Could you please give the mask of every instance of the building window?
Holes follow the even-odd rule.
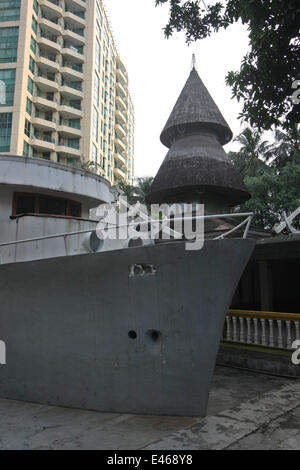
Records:
[[[19,31],[19,27],[12,27],[8,28],[0,28],[0,63],[12,63],[17,61],[18,41]]]
[[[30,99],[28,98],[27,97],[26,107],[26,111],[31,117],[32,113],[32,103]]]
[[[97,73],[95,71],[94,84],[94,101],[97,106],[99,106],[100,90],[100,80]]]
[[[31,40],[30,47],[33,53],[36,54],[36,43],[35,39],[31,36]]]
[[[0,113],[0,152],[10,152],[11,131],[12,125],[12,113]]]
[[[14,193],[13,208],[12,215],[15,216],[28,214],[41,215],[48,215],[81,218],[81,204],[72,200],[54,197],[40,194],[28,193]]]
[[[38,4],[37,0],[34,0],[33,4],[33,8],[36,14],[38,15]]]
[[[31,124],[26,118],[25,120],[25,125],[24,130],[25,136],[26,134],[29,138],[31,134]]]
[[[99,25],[98,21],[96,21],[96,34],[100,39],[101,37],[101,29]]]
[[[96,165],[97,163],[97,156],[98,152],[97,148],[93,143],[92,154],[92,160]]]
[[[69,125],[69,127],[80,130],[81,128],[81,124],[80,119],[69,119],[68,123]]]
[[[30,148],[28,143],[25,141],[24,140],[23,151],[23,156],[25,157],[29,157],[29,148]]]
[[[94,106],[93,121],[93,137],[96,142],[98,142],[98,112],[96,108]]]
[[[13,106],[14,102],[15,79],[16,73],[16,69],[9,69],[7,70],[0,70],[0,107],[3,106]]]
[[[96,10],[97,16],[101,25],[102,25],[102,20],[103,22],[101,11],[99,6],[97,2],[96,3]]]
[[[95,66],[97,71],[100,72],[101,54],[101,49],[100,44],[97,38],[96,40],[96,44],[95,61]]]
[[[20,8],[21,0],[0,0],[0,12],[1,10],[0,18],[0,22],[13,21],[21,20],[20,19]]]
[[[36,35],[37,33],[37,27],[38,27],[36,19],[33,17],[32,18],[32,30],[33,30]]]
[[[32,95],[33,95],[33,91],[34,85],[33,81],[29,76],[28,78],[28,85],[27,89],[31,94]]]
[[[31,57],[33,56],[30,56],[29,65],[29,69],[34,75],[35,71],[35,62],[33,58]]]

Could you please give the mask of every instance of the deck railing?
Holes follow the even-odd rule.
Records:
[[[240,310],[229,310],[224,326],[223,337],[223,341],[262,346],[273,348],[292,349],[293,342],[300,338],[300,314],[272,312]]]

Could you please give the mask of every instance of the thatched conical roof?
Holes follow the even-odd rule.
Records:
[[[221,145],[228,143],[232,138],[232,132],[224,118],[195,69],[194,67],[187,81],[160,136],[161,142],[167,147],[171,147],[171,140],[176,130],[180,132],[180,127],[183,126],[186,128],[190,126],[212,126],[218,133]]]
[[[230,161],[222,146],[231,140],[232,132],[199,76],[194,67],[187,81],[163,130],[161,136],[161,142],[170,149],[154,180],[147,198],[147,203],[158,203],[179,201],[183,202],[196,201],[206,203],[219,201],[217,205],[227,207],[242,203],[250,197],[239,175]]]

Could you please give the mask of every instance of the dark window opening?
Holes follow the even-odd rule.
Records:
[[[13,211],[12,215],[15,216],[19,215],[32,214],[49,215],[70,217],[77,218],[81,218],[81,204],[75,201],[45,195],[22,193],[15,193],[14,196]]]

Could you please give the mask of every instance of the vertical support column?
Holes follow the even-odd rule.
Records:
[[[259,271],[260,293],[260,307],[262,311],[273,311],[273,301],[272,282],[270,266],[269,267],[268,261],[264,260],[265,261],[259,261]]]

